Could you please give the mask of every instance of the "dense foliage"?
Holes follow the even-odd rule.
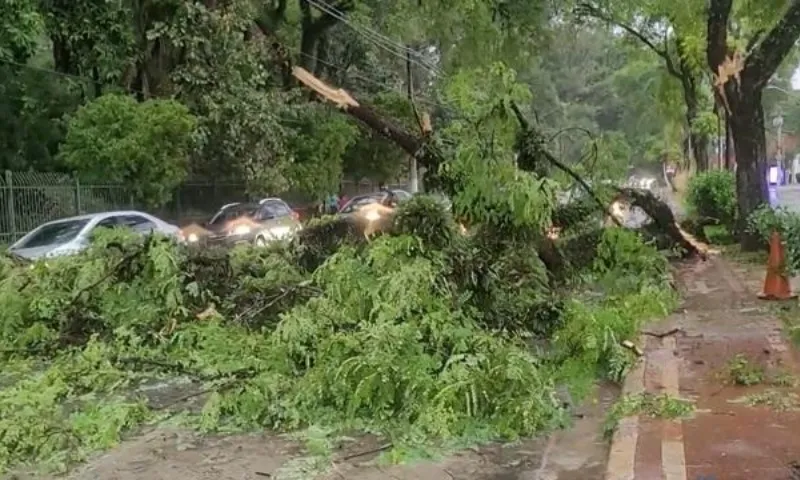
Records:
[[[83,121],[65,121],[86,111],[99,111],[120,92],[147,104],[169,99],[185,106],[194,119],[188,153],[178,141],[183,158],[179,175],[164,175],[163,180],[127,175],[125,181],[138,190],[172,191],[176,177],[195,176],[244,179],[253,195],[279,194],[287,190],[318,199],[337,189],[342,175],[391,182],[407,173],[407,156],[388,141],[319,105],[297,89],[284,66],[285,58],[344,88],[412,130],[418,129],[416,114],[430,113],[437,132],[468,116],[471,122],[458,128],[461,136],[473,134],[482,109],[495,106],[480,90],[490,88],[480,76],[502,67],[507,78],[515,71],[519,88],[532,92],[520,104],[538,112],[558,154],[575,165],[596,138],[599,149],[596,163],[580,165],[584,174],[617,178],[625,174],[629,164],[655,163],[665,151],[678,149],[673,138],[663,139],[663,121],[652,114],[671,107],[666,100],[653,101],[662,88],[629,88],[646,78],[659,79],[659,67],[604,27],[586,29],[569,23],[549,24],[547,18],[565,13],[518,2],[490,2],[478,8],[470,2],[431,2],[421,6],[407,2],[344,1],[333,14],[322,11],[326,3],[295,1],[268,2],[256,7],[245,1],[224,2],[108,3],[99,8],[84,0],[66,4],[17,0],[4,6],[4,35],[0,40],[0,86],[6,93],[0,101],[0,169],[76,171],[92,180],[100,171],[88,159],[68,161],[74,148],[65,143],[66,135],[103,145],[109,138]],[[160,152],[163,145],[158,137],[139,138],[142,152]],[[138,172],[141,156],[129,156],[123,170]],[[160,123],[130,116],[127,120],[145,123],[143,130],[159,128]],[[406,98],[410,80],[415,107]],[[410,59],[410,77],[406,71],[406,52]],[[106,178],[119,181],[119,173]]]
[[[0,338],[3,372],[0,396],[0,470],[29,466],[60,470],[95,450],[110,447],[143,422],[160,422],[179,413],[183,404],[157,405],[138,387],[163,378],[184,377],[206,391],[199,410],[176,417],[204,431],[265,428],[294,429],[312,425],[373,431],[389,435],[398,446],[457,439],[515,438],[561,424],[569,417],[555,391],[560,385],[581,396],[598,375],[619,381],[633,357],[622,345],[647,318],[663,314],[673,301],[666,280],[666,260],[633,232],[615,228],[602,232],[592,267],[569,274],[581,287],[554,286],[537,255],[531,237],[508,238],[507,232],[483,227],[470,237],[459,234],[452,216],[434,198],[418,197],[399,210],[390,232],[367,242],[337,220],[321,220],[293,242],[262,249],[247,247],[229,251],[188,251],[156,236],[144,241],[118,231],[99,232],[88,252],[23,267],[6,257],[0,270]]]
[[[286,431],[313,425],[389,435],[395,446],[520,437],[565,423],[568,411],[557,392],[566,389],[579,398],[598,377],[620,381],[634,355],[623,346],[649,318],[665,313],[674,299],[668,284],[666,260],[636,232],[622,228],[597,228],[602,218],[592,197],[562,205],[559,194],[574,188],[572,178],[553,168],[554,156],[597,185],[624,177],[631,167],[692,158],[702,171],[723,117],[738,118],[733,134],[741,159],[737,183],[726,173],[707,173],[693,181],[690,197],[697,213],[730,227],[749,218],[761,236],[778,227],[794,245],[796,222],[781,211],[748,215],[759,202],[764,141],[761,104],[740,95],[757,97],[789,51],[764,56],[763,45],[784,44],[772,28],[786,13],[775,3],[739,2],[734,12],[720,12],[724,2],[711,0],[711,17],[699,2],[567,2],[561,6],[520,0],[343,1],[333,5],[323,0],[229,1],[9,1],[0,8],[0,168],[67,172],[128,185],[141,203],[157,206],[188,176],[244,181],[251,197],[294,192],[318,200],[337,190],[343,176],[390,181],[407,174],[409,153],[428,163],[427,185],[452,197],[452,213],[432,198],[416,197],[384,222],[382,234],[366,237],[350,219],[322,218],[308,223],[292,242],[259,249],[194,251],[157,236],[144,240],[116,232],[99,233],[88,252],[22,266],[16,258],[0,257],[0,473],[18,469],[62,470],[96,450],[108,448],[146,422],[180,421],[207,432],[271,428]],[[423,139],[416,153],[381,138],[389,128],[370,130],[311,97],[291,75],[295,65],[354,95],[367,112],[372,108]],[[753,88],[736,90],[720,76],[718,51],[743,49],[755,45],[747,76]],[[191,394],[160,404],[145,388],[161,381],[190,385]],[[434,120],[432,134],[421,123],[426,113]],[[800,35],[800,26],[789,26],[785,38]],[[771,41],[750,42],[763,31]],[[790,250],[791,269],[800,257]]]
[[[86,180],[100,184],[111,182],[134,186],[132,193],[139,202],[157,207],[170,198],[172,190],[186,177],[186,163],[191,144],[191,135],[196,123],[195,119],[184,105],[171,100],[149,100],[138,104],[131,96],[108,94],[79,109],[69,123],[68,132],[61,149],[64,165],[77,171],[82,171]]]
[[[732,232],[735,226],[737,208],[736,203],[736,189],[734,173],[723,170],[717,170],[698,174],[691,179],[688,186],[687,201],[693,214],[725,227]]]
[[[772,235],[777,232],[785,249],[785,263],[783,267],[788,275],[796,275],[800,270],[800,216],[795,212],[782,207],[776,208],[766,205],[755,211],[748,219],[748,227],[761,241],[762,247],[766,247],[770,241]]]

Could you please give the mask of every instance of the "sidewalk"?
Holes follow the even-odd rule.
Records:
[[[695,261],[682,265],[676,278],[684,296],[683,308],[658,324],[649,326],[641,341],[646,344],[644,359],[626,380],[625,391],[630,394],[646,391],[692,400],[695,410],[691,418],[672,421],[641,416],[623,420],[613,439],[606,480],[800,480],[800,402],[796,380],[800,378],[797,354],[783,338],[780,322],[769,313],[769,304],[757,299],[752,279],[723,258],[714,257],[705,262]],[[735,385],[734,377],[753,385],[747,386]],[[675,330],[680,331],[660,338],[655,335]],[[738,360],[738,368],[731,372],[733,359]]]

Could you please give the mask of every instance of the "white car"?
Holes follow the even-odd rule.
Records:
[[[75,254],[89,247],[90,235],[96,228],[108,228],[123,227],[132,229],[135,233],[146,234],[157,232],[173,237],[180,241],[180,229],[149,214],[137,211],[113,211],[72,217],[50,222],[41,225],[27,234],[8,248],[9,252],[24,258],[33,260],[41,258]]]

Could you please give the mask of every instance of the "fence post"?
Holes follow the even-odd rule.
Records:
[[[76,215],[81,215],[82,213],[81,203],[80,186],[80,182],[78,176],[74,174],[74,184],[75,192],[74,199],[75,205]]]
[[[15,207],[12,172],[9,170],[5,170],[5,179],[8,186],[8,196],[9,200],[8,203],[7,212],[11,237],[12,242],[16,241]]]

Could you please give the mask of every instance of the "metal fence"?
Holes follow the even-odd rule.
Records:
[[[176,189],[170,201],[157,210],[144,208],[136,203],[130,189],[124,185],[84,183],[74,176],[56,173],[28,172],[5,172],[0,178],[0,244],[9,244],[42,223],[64,217],[122,209],[136,209],[145,210],[167,220],[176,223],[206,217],[216,211],[222,204],[246,200],[244,183],[187,182]]]
[[[0,245],[11,243],[42,223],[70,216],[122,209],[136,209],[143,210],[179,225],[208,218],[225,203],[247,201],[245,184],[241,182],[214,182],[192,181],[186,182],[175,190],[171,199],[161,208],[154,210],[136,204],[129,188],[119,184],[92,184],[81,182],[79,178],[70,175],[48,172],[6,172],[0,178]],[[350,196],[373,191],[379,187],[375,182],[344,180],[341,188]],[[314,202],[305,196],[289,192],[281,196],[295,207],[304,207]],[[389,187],[405,188],[405,184],[396,184]]]

